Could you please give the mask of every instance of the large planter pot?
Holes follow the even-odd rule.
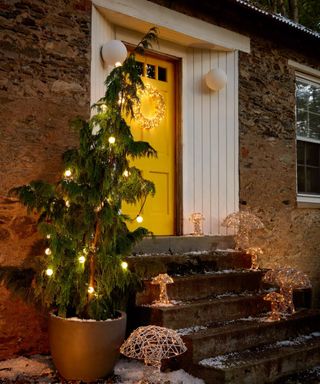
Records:
[[[62,318],[51,314],[49,321],[49,336],[51,352],[54,363],[61,376],[68,380],[75,380],[92,381],[103,378],[112,373],[115,364],[119,356],[119,349],[124,340],[126,325],[126,313],[120,312],[121,316],[115,320],[97,321],[83,321],[75,319]]]

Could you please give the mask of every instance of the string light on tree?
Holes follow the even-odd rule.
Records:
[[[45,254],[48,255],[48,256],[52,254],[52,252],[50,248],[46,248],[45,250]]]
[[[143,217],[140,215],[138,215],[136,219],[136,220],[138,223],[142,223],[143,221]]]
[[[127,170],[126,169],[123,173],[124,178],[125,177],[129,177],[129,171]]]
[[[95,289],[91,286],[88,287],[88,292],[89,294],[93,294],[95,290],[93,290]]]
[[[108,142],[113,145],[113,143],[114,145],[116,140],[114,136],[110,136],[108,139]]]
[[[84,264],[86,260],[85,256],[81,255],[78,259],[78,260],[80,264]]]
[[[68,207],[70,207],[70,202],[71,201],[67,200],[65,202],[66,207],[70,208]]]
[[[123,270],[127,270],[128,268],[128,263],[124,261],[122,261],[121,264],[121,266]]]
[[[71,177],[72,173],[71,169],[66,169],[64,173],[64,176],[68,178]]]
[[[49,235],[48,233],[46,236],[47,239],[50,239],[51,237],[50,233]]]
[[[53,269],[52,268],[48,268],[46,271],[46,275],[50,277],[51,276],[53,275]]]

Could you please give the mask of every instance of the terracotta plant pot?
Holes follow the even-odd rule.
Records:
[[[124,340],[126,325],[126,313],[120,312],[121,316],[115,320],[97,321],[81,321],[62,318],[51,314],[49,321],[49,335],[51,352],[54,363],[58,371],[62,377],[68,380],[74,380],[93,381],[107,376],[112,373],[115,364],[120,354],[119,349]]]

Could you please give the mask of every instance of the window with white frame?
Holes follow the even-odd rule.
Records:
[[[297,75],[296,80],[296,113],[297,135],[297,183],[298,201],[313,202],[320,203],[320,79],[302,75]]]

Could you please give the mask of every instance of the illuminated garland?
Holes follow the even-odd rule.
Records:
[[[134,114],[136,122],[146,129],[149,129],[157,127],[163,119],[165,115],[165,102],[164,98],[157,89],[148,84],[145,84],[145,88],[139,91],[139,97],[140,99],[145,96],[149,98],[155,105],[155,113],[153,117],[147,117],[142,114],[141,109],[141,102],[135,103],[133,107]]]

